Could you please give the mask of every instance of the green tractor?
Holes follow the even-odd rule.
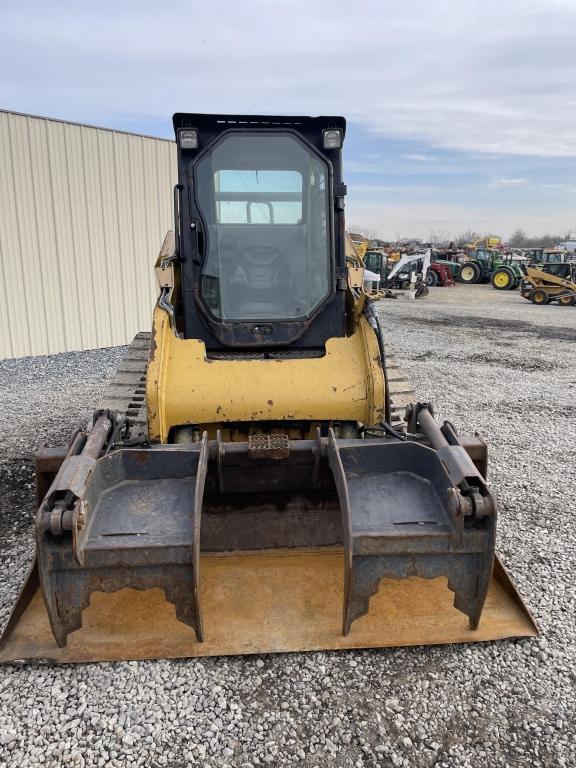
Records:
[[[490,278],[493,287],[497,290],[515,290],[521,283],[522,279],[525,275],[525,266],[522,262],[514,261],[507,259],[494,269]]]
[[[469,285],[491,281],[494,288],[498,290],[508,290],[516,288],[520,283],[524,273],[522,266],[511,258],[496,250],[484,248],[477,248],[471,254],[469,259],[462,264],[458,280]]]
[[[524,250],[524,257],[528,260],[529,265],[554,264],[563,263],[572,261],[574,254],[571,254],[569,251],[555,248],[531,248]]]
[[[491,279],[492,284],[495,289],[500,290],[515,289],[520,284],[527,273],[526,268],[533,265],[547,265],[545,264],[564,262],[568,259],[568,253],[559,251],[555,249],[535,248],[537,249],[530,249],[524,252],[524,260],[520,261],[516,260],[512,261],[510,257],[504,260],[502,264],[495,269],[492,274]]]

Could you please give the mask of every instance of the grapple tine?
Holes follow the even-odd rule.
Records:
[[[338,491],[343,517],[345,557],[343,631],[347,635],[353,622],[368,612],[370,597],[376,593],[382,578],[401,579],[415,576],[428,579],[447,577],[449,588],[455,593],[454,606],[468,616],[471,630],[477,628],[492,575],[494,556],[496,514],[491,497],[483,485],[480,492],[473,488],[470,496],[464,496],[435,449],[409,441],[388,441],[378,444],[339,445],[331,433],[328,457]],[[471,462],[472,472],[477,472]]]
[[[202,625],[199,595],[199,542],[200,520],[208,458],[208,443],[206,434],[195,450],[184,452],[176,450],[150,451],[139,449],[119,451],[96,458],[105,441],[99,439],[107,430],[98,420],[95,425],[96,435],[85,444],[92,454],[67,457],[37,514],[37,549],[40,581],[53,634],[59,646],[65,646],[68,634],[82,627],[82,612],[89,604],[92,591],[115,592],[124,588],[141,590],[161,588],[168,601],[174,604],[177,618],[194,629],[198,641],[202,640]]]

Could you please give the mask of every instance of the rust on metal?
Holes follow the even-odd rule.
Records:
[[[142,592],[126,590],[110,594],[93,593],[81,632],[71,636],[66,647],[58,647],[53,638],[34,568],[18,603],[20,615],[11,619],[0,642],[0,662],[45,660],[66,663],[161,658],[179,658],[254,653],[269,653],[462,643],[538,636],[538,629],[497,557],[480,627],[471,632],[463,615],[454,609],[444,579],[426,580],[411,577],[400,581],[385,579],[371,602],[369,614],[355,623],[349,635],[343,636],[340,631],[342,592],[343,553],[339,548],[309,549],[203,555],[201,595],[207,627],[204,642],[196,642],[193,630],[176,619],[173,606],[166,602],[160,590]]]
[[[101,414],[88,435],[81,452],[65,458],[38,512],[37,519],[37,548],[40,581],[52,630],[58,645],[65,645],[68,634],[82,626],[82,612],[88,605],[92,591],[112,592],[128,587],[139,589],[161,588],[176,607],[177,616],[195,629],[198,638],[203,637],[199,600],[199,532],[204,483],[207,468],[208,446],[206,435],[194,454],[144,451],[146,461],[142,461],[142,451],[124,449],[102,454],[113,425],[110,418]]]

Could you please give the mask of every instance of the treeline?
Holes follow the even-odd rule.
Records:
[[[549,233],[538,235],[529,235],[523,230],[519,228],[507,239],[501,238],[502,242],[513,248],[551,248],[560,243],[569,240],[574,239],[574,235],[570,230],[559,233]],[[467,243],[472,243],[490,236],[498,236],[498,233],[480,233],[470,230],[457,234],[454,238],[450,238],[446,233],[442,233],[443,238],[441,243],[431,236],[430,242],[444,245],[452,241],[456,245],[461,246]],[[431,233],[432,236],[436,233]]]
[[[517,229],[508,240],[508,244],[512,247],[521,248],[539,247],[550,248],[562,242],[569,240],[574,239],[574,234],[570,231],[557,234],[547,234],[536,236],[529,236],[526,232],[521,229]]]
[[[469,229],[455,234],[445,231],[431,231],[427,239],[407,237],[402,236],[397,238],[395,242],[429,243],[437,247],[443,247],[452,244],[459,247],[482,240],[491,236],[498,236],[497,233],[481,233]],[[507,241],[503,238],[501,239],[511,247],[516,248],[535,248],[539,247],[550,248],[564,241],[575,239],[574,229],[558,233],[549,233],[533,236],[529,235],[523,230],[518,228]],[[348,229],[363,236],[368,240],[386,241],[376,229],[371,229],[364,227],[352,226]]]

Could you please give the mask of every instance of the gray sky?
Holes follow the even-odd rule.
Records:
[[[412,233],[425,236],[430,230],[455,231],[470,226],[507,235],[518,225],[530,231],[576,228],[576,0],[406,0],[399,2],[216,0],[209,2],[137,2],[30,0],[26,3],[0,0],[0,107],[167,136],[173,111],[345,114],[350,128],[345,149],[350,219],[391,235]]]

